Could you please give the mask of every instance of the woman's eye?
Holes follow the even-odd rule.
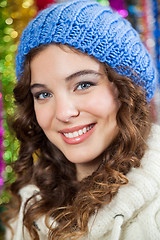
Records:
[[[88,82],[82,82],[78,84],[76,88],[76,90],[84,90],[89,88],[90,87],[96,85],[94,83]]]
[[[39,93],[35,94],[35,98],[39,100],[44,100],[42,99],[50,98],[52,95],[50,93],[44,92]]]

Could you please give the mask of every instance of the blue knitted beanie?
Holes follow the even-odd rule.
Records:
[[[149,54],[143,45],[136,31],[132,27],[130,23],[109,7],[104,7],[95,1],[85,0],[71,1],[58,4],[54,4],[50,7],[42,11],[36,18],[31,21],[23,32],[21,38],[16,59],[16,71],[18,80],[23,74],[25,57],[31,49],[43,44],[56,43],[68,44],[89,55],[93,56],[101,62],[105,62],[120,74],[129,77],[132,75],[132,71],[136,73],[133,80],[137,83],[143,86],[147,96],[148,102],[153,96],[156,84],[156,70]]]

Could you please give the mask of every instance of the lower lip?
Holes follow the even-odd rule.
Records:
[[[89,131],[83,134],[73,138],[67,138],[63,133],[62,136],[63,140],[68,144],[78,144],[84,141],[92,134],[95,129],[95,127],[96,123]]]

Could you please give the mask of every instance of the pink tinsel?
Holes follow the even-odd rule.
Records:
[[[128,11],[126,9],[126,5],[124,0],[109,0],[110,4],[111,7],[115,10],[123,17],[127,17],[128,15]]]
[[[2,124],[2,94],[0,91],[0,190],[1,190],[3,183],[2,172],[4,169],[3,154],[3,132],[4,132]]]

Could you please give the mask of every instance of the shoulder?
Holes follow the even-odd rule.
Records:
[[[27,185],[20,189],[19,194],[21,197],[21,205],[19,211],[19,213],[16,218],[11,220],[9,223],[11,228],[12,228],[14,235],[13,237],[10,228],[6,228],[6,232],[5,239],[8,240],[12,239],[12,236],[14,240],[19,240],[19,239],[23,240],[25,235],[25,239],[28,240],[30,240],[31,239],[29,234],[27,230],[23,225],[24,208],[26,201],[39,192],[39,188],[34,185]]]
[[[39,201],[41,198],[39,192],[40,194],[40,190],[37,186],[33,185],[26,185],[26,186],[22,188],[19,192],[20,196],[21,196],[22,200],[21,208],[24,209],[24,205],[27,200],[35,196],[36,201]],[[46,216],[44,215],[42,215],[35,221],[33,223],[38,233],[40,239],[46,239],[46,237],[48,234],[48,229],[45,222],[46,218]],[[52,224],[53,220],[54,219],[49,219],[49,224]],[[28,203],[32,204],[32,198],[31,201]],[[53,226],[56,226],[56,223],[54,223]]]
[[[40,192],[39,188],[37,186],[29,184],[30,185],[27,185],[20,189],[19,194],[21,196],[22,200],[22,202],[24,202],[39,192]]]
[[[149,148],[154,149],[160,152],[160,125],[153,124],[151,130],[147,141]]]
[[[152,166],[155,171],[156,169],[156,168],[160,170],[160,126],[158,125],[153,124],[148,138],[147,141],[147,143],[148,147],[144,156],[141,163],[142,163],[142,167],[143,166],[149,165],[147,166],[150,167]]]
[[[147,182],[149,179],[152,183],[150,187],[150,188],[154,188],[155,186],[152,181],[154,181],[159,188],[160,189],[160,148],[160,126],[158,125],[153,124],[148,138],[147,143],[148,147],[141,161],[141,166],[135,171],[145,176],[146,176],[146,178],[145,182]]]

